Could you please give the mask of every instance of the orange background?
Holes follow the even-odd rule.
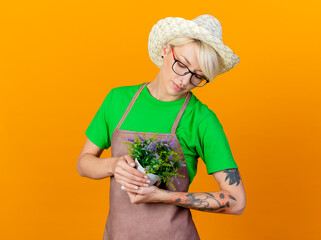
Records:
[[[102,239],[108,208],[109,179],[96,180],[80,177],[76,169],[77,159],[86,139],[85,131],[108,92],[113,88],[124,85],[134,85],[154,80],[159,70],[150,60],[147,46],[149,33],[153,25],[162,18],[175,16],[192,19],[202,14],[211,14],[221,22],[223,31],[223,42],[240,57],[240,62],[234,69],[216,78],[213,83],[192,92],[216,113],[223,126],[242,177],[247,197],[247,206],[242,216],[192,211],[193,217],[202,240],[223,239],[320,239],[320,152],[320,87],[320,1],[157,1],[117,1],[113,3],[106,1],[37,1],[26,1],[6,1],[0,5],[1,36],[0,43],[1,113],[1,165],[0,169],[1,205],[0,229],[1,239],[9,240],[14,239]],[[199,161],[198,172],[189,192],[220,191],[212,176],[207,175],[204,163]],[[102,157],[110,157],[110,149],[103,153]]]

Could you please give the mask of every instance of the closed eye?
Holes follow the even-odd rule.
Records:
[[[201,80],[202,79],[204,78],[205,79],[207,78],[204,76],[200,76],[202,75],[195,74],[196,77]]]
[[[186,66],[182,64],[182,63],[178,61],[178,65],[183,68],[186,68]]]

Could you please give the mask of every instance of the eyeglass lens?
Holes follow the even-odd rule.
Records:
[[[183,76],[189,73],[189,72],[186,66],[181,64],[180,62],[176,61],[173,66],[173,69],[176,74]],[[199,86],[205,85],[207,81],[202,76],[193,74],[192,78],[191,80],[194,85]]]

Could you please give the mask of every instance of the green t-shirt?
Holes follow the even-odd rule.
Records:
[[[185,158],[191,184],[197,172],[197,164],[199,156],[203,160],[206,166],[208,175],[218,171],[231,168],[238,168],[231,152],[230,147],[222,126],[215,113],[204,104],[191,92],[191,98],[178,124],[176,132],[177,138],[182,147]],[[186,98],[187,97],[174,101],[162,101],[155,98],[151,95],[146,85],[145,85],[121,126],[119,128],[124,130],[144,132],[165,133],[170,133],[174,122]],[[108,149],[111,145],[111,137],[113,132],[126,110],[136,92],[143,83],[138,85],[115,87],[107,95],[93,119],[85,132],[86,136],[97,146],[104,149]]]

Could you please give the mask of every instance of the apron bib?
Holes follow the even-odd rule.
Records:
[[[121,189],[121,185],[115,180],[114,176],[110,176],[110,182],[109,205],[109,211],[104,233],[103,240],[165,240],[196,240],[200,239],[191,214],[190,209],[171,204],[163,203],[152,203],[132,204],[126,191]],[[144,86],[150,82],[145,82],[138,90],[131,101],[126,111],[119,122],[112,135],[111,142],[111,151],[112,157],[118,157],[129,154],[128,145],[121,143],[129,138],[134,138],[139,134],[142,136],[144,132],[146,138],[149,138],[157,134],[152,132],[145,132],[130,131],[119,129]],[[181,156],[185,159],[181,146],[175,133],[180,119],[191,97],[191,93],[189,91],[186,99],[172,127],[169,139],[171,142],[176,137],[175,148],[179,150]],[[187,192],[189,181],[187,166],[181,166],[177,174],[182,174],[186,177],[178,177],[179,183],[174,179],[173,184],[178,192]],[[175,191],[170,185],[166,186],[166,183],[162,182],[158,187],[161,189],[166,189],[170,191]],[[156,138],[157,140],[161,138],[165,139],[169,134],[159,133]]]

